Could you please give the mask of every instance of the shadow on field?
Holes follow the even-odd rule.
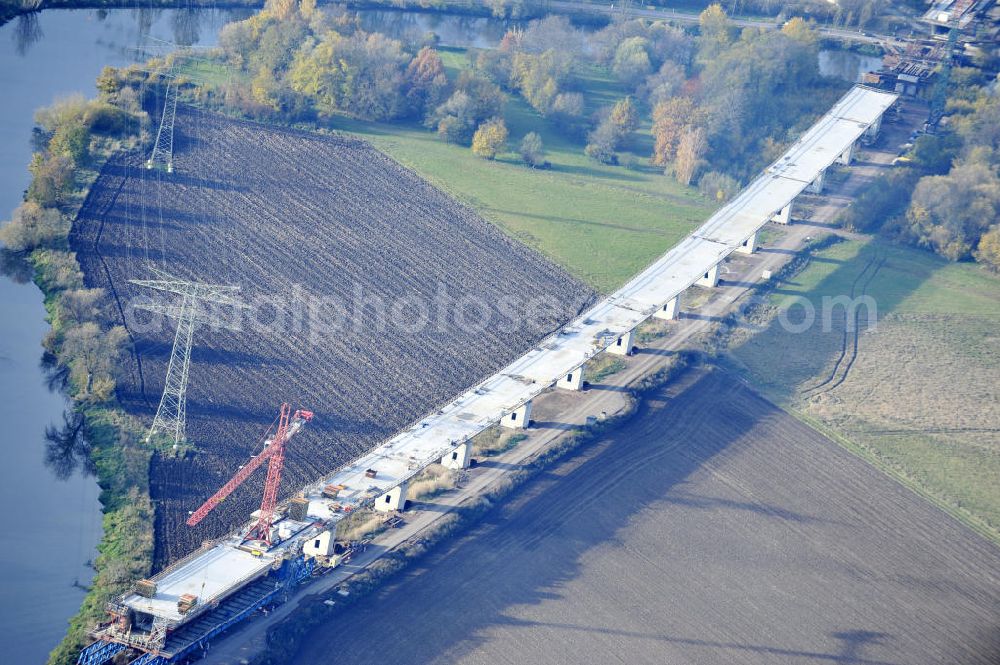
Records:
[[[777,507],[742,501],[735,501],[718,497],[704,496],[689,493],[679,490],[669,497],[661,500],[665,503],[703,510],[712,510],[725,509],[745,511],[778,518],[797,523],[819,523],[828,524],[835,523],[843,525],[843,522],[822,519]]]
[[[646,234],[651,235],[660,236],[665,233],[656,229],[632,227],[626,225],[614,224],[603,222],[596,222],[571,218],[547,215],[532,214],[522,211],[518,211],[517,214],[523,217],[529,217],[537,219],[573,225],[584,225]],[[516,214],[512,211],[494,208],[490,208],[489,211],[493,213],[504,214]]]
[[[806,392],[832,389],[846,378],[864,344],[862,337],[868,327],[869,313],[865,300],[872,299],[876,305],[872,315],[876,323],[918,289],[930,274],[916,274],[898,261],[892,249],[876,240],[862,247],[856,256],[846,260],[811,256],[810,261],[823,264],[835,264],[836,268],[811,288],[801,276],[780,281],[770,294],[795,297],[799,303],[788,308],[786,321],[793,326],[784,325],[779,317],[774,317],[767,326],[730,350],[742,361],[753,363],[748,367],[755,377],[763,381],[782,398],[790,398],[801,389]],[[803,305],[807,300],[815,319],[802,330],[796,330],[807,318]],[[844,299],[858,303],[852,313],[835,299]],[[775,304],[781,307],[785,298],[777,298]]]
[[[624,393],[629,391],[627,388],[620,386],[610,384],[598,383],[591,383],[587,382],[586,387],[588,389],[613,392],[620,392]]]
[[[238,185],[232,182],[195,177],[176,169],[169,177],[172,184],[177,185],[222,191],[248,191],[247,187]],[[102,172],[108,177],[134,177],[137,171],[141,173],[149,171],[146,177],[140,176],[143,181],[154,181],[156,172],[146,169],[140,164],[116,162],[109,162],[107,168]],[[181,155],[183,151],[177,148],[174,154]]]
[[[570,431],[580,429],[580,427],[571,423],[567,423],[554,421],[535,421],[533,420],[531,424],[532,429],[544,429],[553,430]]]
[[[604,170],[582,165],[560,164],[554,164],[551,169],[553,172],[592,177],[610,180],[617,180],[627,182],[641,182],[642,178],[637,174],[633,175],[628,171],[624,170],[618,171]]]
[[[677,356],[677,351],[647,347],[638,347],[634,352],[638,354],[655,355],[667,357]]]
[[[505,628],[519,628],[546,627],[561,631],[575,631],[590,634],[599,634],[629,639],[650,640],[682,646],[703,647],[711,649],[752,653],[767,656],[778,656],[802,659],[809,661],[841,663],[845,665],[897,665],[889,661],[875,660],[863,657],[863,649],[867,643],[878,644],[886,635],[867,631],[852,631],[833,633],[832,637],[843,642],[840,653],[826,653],[811,651],[781,648],[771,646],[695,639],[633,631],[608,629],[603,627],[521,620],[514,618],[509,618],[502,622]]]
[[[221,364],[231,366],[275,366],[281,363],[282,359],[272,356],[260,355],[249,352],[223,348],[214,348],[193,343],[191,351],[191,363],[202,363]],[[163,360],[169,359],[173,345],[159,339],[152,341],[140,338],[136,345],[136,350],[145,357]],[[170,321],[163,323],[165,327],[173,330],[176,324]]]
[[[656,620],[642,621],[643,626],[663,625],[663,631],[634,631],[601,625],[597,617],[592,626],[521,619],[544,603],[547,618],[567,595],[562,591],[580,577],[589,552],[621,542],[623,528],[633,523],[652,504],[666,502],[712,511],[748,512],[766,520],[794,524],[825,521],[764,503],[750,503],[700,496],[681,489],[690,475],[777,411],[774,407],[716,371],[695,377],[694,384],[673,398],[663,389],[646,400],[632,419],[605,438],[585,446],[563,463],[531,480],[519,493],[486,515],[475,528],[452,545],[435,551],[396,581],[306,637],[302,651],[290,662],[306,665],[334,653],[344,662],[406,662],[412,665],[457,661],[489,644],[494,633],[518,634],[518,629],[531,626],[550,626],[552,639],[566,645],[566,662],[580,662],[565,631],[617,636],[622,662],[653,662],[655,655],[680,654],[675,648],[651,646],[649,642],[698,647],[697,656],[720,651],[720,660],[740,652],[797,657],[818,662],[882,664],[864,657],[865,644],[887,636],[858,630],[836,633],[843,646],[836,652],[802,649],[802,641],[828,643],[818,625],[814,634],[789,636],[789,644],[699,639],[703,626],[690,622],[683,631]],[[647,582],[669,593],[671,575],[684,571],[684,556],[706,556],[716,565],[736,565],[725,552],[686,553],[682,542],[662,552],[662,578]],[[715,417],[713,436],[696,437],[701,422]],[[469,658],[489,662],[489,650]],[[743,407],[725,408],[738,397]],[[572,614],[587,613],[586,608],[572,607]],[[746,407],[747,394],[758,403]],[[416,635],[433,635],[433,639],[412,639]],[[629,579],[625,571],[610,573]]]

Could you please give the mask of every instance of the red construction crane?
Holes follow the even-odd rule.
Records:
[[[188,518],[187,525],[194,526],[201,522],[205,516],[226,498],[265,462],[269,460],[268,471],[260,510],[257,522],[244,538],[246,540],[259,540],[270,546],[271,542],[270,535],[281,477],[286,442],[293,435],[307,422],[313,418],[313,412],[298,409],[290,418],[290,405],[286,403],[281,406],[276,433],[272,439],[265,441],[265,449],[244,466],[221,488]]]

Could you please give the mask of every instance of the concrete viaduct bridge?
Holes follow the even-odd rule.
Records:
[[[375,491],[374,508],[387,511],[400,509],[405,503],[407,481],[428,465],[437,461],[455,469],[469,466],[470,438],[496,423],[509,427],[525,427],[530,420],[531,400],[551,386],[579,391],[584,381],[583,364],[601,352],[628,355],[636,328],[651,317],[670,320],[678,317],[684,291],[693,285],[713,287],[718,283],[720,266],[731,253],[754,253],[758,231],[769,221],[789,224],[795,198],[805,191],[821,193],[826,169],[835,163],[849,165],[858,142],[875,139],[884,113],[897,100],[897,94],[856,85],[813,125],[788,151],[700,227],[622,287],[494,375],[476,385],[437,412],[420,421],[345,468],[306,489],[310,517],[329,519],[337,517],[329,513],[321,490],[330,485],[345,487],[336,497],[341,504]]]
[[[506,367],[347,466],[310,485],[276,525],[278,542],[265,552],[244,547],[241,531],[172,565],[154,578],[157,587],[152,595],[127,594],[115,603],[118,610],[152,626],[146,630],[117,631],[113,625],[96,635],[100,640],[82,653],[80,663],[98,663],[128,645],[144,650],[143,663],[168,663],[183,656],[194,645],[210,638],[209,632],[175,651],[167,635],[188,633],[202,612],[248,589],[269,572],[293,561],[298,565],[295,580],[303,578],[302,566],[315,565],[315,558],[333,556],[337,523],[359,508],[368,506],[380,511],[400,510],[405,504],[409,480],[436,461],[456,470],[470,465],[470,439],[497,422],[506,427],[525,427],[530,421],[532,399],[550,387],[579,391],[583,384],[584,363],[601,352],[628,355],[636,328],[651,317],[670,320],[678,317],[684,292],[693,285],[713,287],[718,283],[720,266],[732,252],[753,253],[759,231],[767,222],[789,223],[794,200],[805,191],[822,192],[824,172],[834,163],[849,164],[857,143],[876,137],[884,112],[898,99],[896,94],[856,85],[775,162],[710,219],[623,286]],[[176,600],[187,593],[198,597],[196,609],[181,613]]]

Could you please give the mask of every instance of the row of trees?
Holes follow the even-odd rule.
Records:
[[[288,120],[342,113],[373,120],[420,120],[447,141],[469,146],[480,127],[487,136],[497,128],[490,120],[503,117],[506,95],[519,95],[557,130],[581,144],[587,155],[600,162],[613,165],[642,117],[652,115],[655,147],[649,160],[685,185],[697,182],[704,173],[743,181],[777,153],[794,128],[793,121],[829,103],[837,93],[818,73],[816,35],[806,22],[794,18],[777,33],[735,28],[719,4],[703,11],[697,36],[663,22],[618,19],[598,32],[584,33],[563,17],[551,16],[508,31],[497,49],[470,51],[470,64],[450,81],[438,52],[428,45],[413,53],[397,40],[362,31],[356,17],[342,9],[317,10],[314,0],[269,0],[264,10],[246,20],[224,28],[219,41],[234,74],[225,88],[226,102],[252,115],[276,115]],[[625,94],[616,103],[598,108],[587,103],[600,72],[610,72]],[[714,195],[731,189],[714,187]]]
[[[977,259],[995,270],[1000,270],[1000,113],[1000,77],[993,81],[962,90],[952,106],[951,128],[943,136],[921,137],[923,152],[934,158],[930,166],[939,168],[952,154],[954,158],[943,173],[926,175],[919,180],[898,230],[903,239],[928,248],[951,260]]]
[[[937,134],[920,136],[900,166],[865,190],[841,217],[841,224],[858,231],[881,231],[900,241],[926,248],[952,261],[974,259],[995,270],[1000,270],[1000,98],[1000,80],[986,81],[978,70],[963,68],[953,72],[948,108],[950,115]]]
[[[43,343],[58,367],[64,368],[71,396],[82,402],[105,402],[114,394],[116,363],[125,347],[127,334],[121,327],[102,328],[100,306],[103,296],[102,290],[84,288],[83,277],[75,256],[69,249],[70,216],[83,195],[78,188],[82,176],[97,152],[104,153],[121,146],[130,129],[137,130],[142,121],[102,98],[88,102],[81,96],[74,95],[36,113],[35,148],[30,167],[33,176],[24,201],[0,229],[3,250],[17,260],[30,262],[36,279],[48,296],[51,330]]]
[[[758,13],[768,16],[777,15],[782,18],[790,16],[811,16],[824,21],[830,21],[837,25],[866,27],[874,23],[890,8],[890,3],[885,0],[839,0],[833,3],[826,0],[794,0],[790,1],[774,0],[726,0],[723,4],[728,11],[735,14],[746,13]],[[920,0],[905,0],[911,7],[922,11],[926,5]]]
[[[387,121],[407,119],[421,120],[447,141],[468,145],[477,129],[492,118],[502,116],[505,97],[499,86],[478,71],[463,71],[456,81],[449,81],[439,53],[428,45],[411,54],[401,42],[376,33],[362,31],[356,17],[341,9],[317,10],[313,0],[270,0],[261,12],[243,21],[226,25],[220,36],[220,44],[235,74],[225,86],[225,103],[252,116],[276,116],[285,119],[299,119],[343,113],[363,118]]]
[[[641,116],[650,112],[655,146],[649,161],[686,185],[711,172],[716,183],[722,175],[742,181],[773,157],[795,128],[794,121],[827,104],[840,92],[818,75],[818,39],[809,25],[800,19],[791,20],[777,33],[751,29],[737,30],[719,4],[703,11],[697,36],[663,22],[619,20],[592,34],[575,29],[565,17],[547,17],[506,33],[498,49],[475,52],[472,67],[510,94],[517,94],[571,139],[586,136],[585,153],[598,161],[612,165]],[[595,71],[608,71],[629,95],[614,105],[587,112],[588,84]],[[713,187],[714,196],[732,189],[726,181],[726,187]]]
[[[819,77],[817,58],[817,38],[810,26],[800,19],[789,21],[778,33],[749,29],[736,31],[719,5],[714,5],[702,12],[691,79],[672,83],[660,76],[653,113],[654,151],[651,162],[674,174],[680,182],[687,184],[705,172],[725,173],[739,180],[745,180],[776,155],[797,119],[807,117],[817,104],[822,105],[831,98],[829,85]]]

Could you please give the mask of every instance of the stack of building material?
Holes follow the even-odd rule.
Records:
[[[340,491],[344,489],[344,485],[338,484],[331,484],[326,486],[325,486],[322,493],[324,497],[332,499],[336,499]]]
[[[181,614],[185,614],[191,610],[197,603],[197,596],[193,594],[182,594],[177,602],[178,610]]]
[[[152,598],[155,596],[157,589],[157,583],[148,579],[141,579],[136,584],[135,589],[135,593],[146,598]]]
[[[293,520],[300,521],[306,521],[308,513],[309,501],[303,497],[297,497],[290,500],[288,510],[288,517]]]

